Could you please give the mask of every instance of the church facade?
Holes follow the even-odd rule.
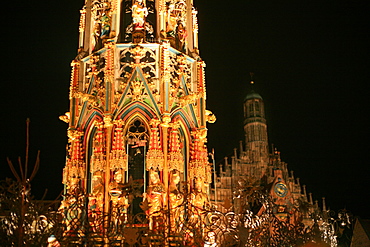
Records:
[[[307,227],[311,227],[315,222],[312,216],[314,211],[321,210],[318,205],[318,201],[313,202],[311,193],[307,194],[305,185],[301,186],[299,179],[294,177],[293,171],[289,172],[287,163],[281,160],[280,153],[276,148],[270,152],[268,138],[267,125],[263,97],[252,89],[245,97],[243,106],[244,110],[244,131],[245,137],[244,141],[240,141],[240,146],[238,151],[235,147],[233,157],[226,157],[223,163],[219,167],[215,185],[212,189],[210,196],[212,203],[217,206],[220,211],[229,211],[231,206],[235,212],[242,212],[247,208],[252,209],[253,213],[260,216],[266,209],[262,204],[258,205],[245,205],[253,203],[254,198],[252,194],[257,191],[262,195],[270,197],[270,209],[272,214],[280,220],[288,222],[293,225],[297,225],[302,223]],[[323,197],[323,209],[326,210],[325,199]]]

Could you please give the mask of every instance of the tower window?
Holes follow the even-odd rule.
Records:
[[[254,110],[254,108],[253,103],[250,103],[249,106],[249,113],[252,114],[253,114]]]
[[[259,102],[257,101],[254,102],[255,111],[258,112],[260,111]]]

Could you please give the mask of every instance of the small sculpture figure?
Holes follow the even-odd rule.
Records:
[[[101,25],[99,23],[95,23],[95,24],[93,28],[93,32],[91,34],[91,45],[92,43],[91,51],[96,51],[102,48],[101,35]]]
[[[201,179],[197,178],[194,182],[194,188],[190,196],[190,202],[193,207],[191,209],[191,213],[190,220],[193,225],[200,230],[202,227],[204,223],[204,213],[209,207],[209,203],[207,194],[203,192],[203,182]]]
[[[102,16],[101,19],[102,26],[101,27],[101,35],[102,43],[104,44],[110,37],[110,30],[111,32],[110,23],[110,18],[107,16]]]
[[[146,194],[148,202],[149,202],[150,206],[148,213],[150,216],[157,212],[158,212],[162,209],[164,196],[165,194],[165,189],[163,184],[160,180],[159,175],[157,172],[150,171],[150,183],[147,194]]]
[[[179,173],[175,172],[177,173],[172,173],[169,189],[169,200],[170,204],[171,220],[171,230],[174,231],[179,230],[178,226],[180,225],[175,223],[177,222],[181,222],[183,218],[183,214],[181,205],[182,205],[184,197],[178,189],[178,185],[180,181],[180,177]]]
[[[151,230],[156,228],[155,225],[159,220],[160,212],[163,206],[163,202],[165,199],[165,195],[166,193],[165,188],[163,184],[160,180],[159,175],[158,173],[154,171],[150,171],[150,184],[148,188],[148,190],[146,194],[144,194],[144,199],[146,198],[149,204],[149,208],[146,213],[149,217],[150,221],[149,222],[149,226]]]
[[[144,29],[145,23],[145,18],[148,14],[148,11],[145,5],[144,0],[136,0],[133,5],[132,8],[132,16],[134,28],[134,30],[140,29]]]
[[[175,5],[173,4],[169,4],[167,8],[167,16],[166,25],[167,23],[166,31],[167,37],[175,37],[175,28],[177,23],[176,22],[177,19],[174,10],[175,12]]]
[[[176,37],[176,32],[177,18],[175,12],[175,6],[174,4],[170,4],[167,6],[166,21],[166,28],[165,32],[162,33],[163,38],[167,39],[170,43],[171,46],[174,47],[176,46],[175,35]]]
[[[197,178],[195,181],[194,186],[194,188],[191,194],[191,204],[198,209],[203,209],[201,210],[208,209],[209,205],[208,197],[206,193],[203,192],[203,182],[201,179]]]
[[[122,182],[123,176],[124,178],[123,172],[120,168],[119,170],[116,170],[113,174],[113,180],[109,185],[109,193],[111,197],[112,202],[114,207],[119,207],[123,206],[125,209],[128,205],[128,204],[126,196],[122,195],[124,186]]]
[[[182,52],[185,52],[185,43],[187,35],[186,29],[184,25],[179,21],[176,28],[176,46],[175,48]]]

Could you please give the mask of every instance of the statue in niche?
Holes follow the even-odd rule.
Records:
[[[201,227],[201,224],[203,224],[203,212],[209,208],[209,202],[207,194],[203,192],[203,186],[204,182],[199,178],[196,178],[194,182],[194,187],[191,193],[190,198],[190,202],[193,207],[192,206],[192,211],[191,215],[190,220],[196,227]]]
[[[171,217],[171,230],[174,231],[178,230],[179,224],[176,224],[176,222],[181,222],[183,219],[183,209],[182,204],[184,199],[182,194],[181,193],[178,188],[178,185],[180,181],[180,174],[177,172],[173,172],[171,176],[170,184],[169,189],[169,197]]]
[[[134,4],[132,6],[132,16],[134,28],[134,30],[140,30],[144,29],[145,25],[145,19],[148,14],[148,10],[146,6],[145,5],[144,0],[135,0]]]
[[[93,28],[91,40],[92,46],[91,50],[93,51],[93,52],[98,50],[102,48],[101,33],[101,27],[100,23],[95,23],[94,27]]]
[[[122,195],[123,185],[122,180],[124,176],[122,169],[117,169],[119,170],[114,171],[113,176],[113,180],[110,182],[109,187],[109,193],[111,197],[112,203],[113,201],[113,206],[123,205],[127,205],[127,203],[125,199]]]
[[[194,184],[194,189],[192,190],[191,197],[191,204],[197,208],[200,209],[208,209],[209,205],[208,197],[206,193],[203,192],[203,182],[201,179],[197,178],[196,177]]]
[[[175,13],[175,5],[171,3],[169,4],[167,3],[166,23],[166,30],[161,32],[161,34],[162,38],[167,39],[170,43],[171,46],[174,47],[176,46],[176,42],[175,39],[176,33],[177,17]]]
[[[128,206],[129,206],[128,199],[126,195],[123,191],[124,187],[123,181],[124,175],[124,173],[122,169],[118,169],[113,172],[113,180],[110,182],[109,187],[109,193],[112,203],[113,221],[115,226],[117,226],[121,223],[125,222],[127,218],[126,219],[126,214]]]
[[[187,35],[185,26],[184,26],[182,22],[179,21],[176,28],[175,46],[175,48],[182,52],[185,52],[185,43]]]
[[[110,38],[110,33],[111,29],[110,24],[110,19],[107,15],[101,17],[101,39],[103,44],[106,43],[107,39]]]
[[[175,29],[177,22],[177,18],[175,14],[175,5],[173,4],[169,4],[168,7],[167,14],[167,18],[166,25],[167,23],[166,30],[167,37],[175,37]]]
[[[89,222],[94,232],[101,230],[101,226],[99,226],[99,219],[101,216],[103,210],[102,208],[104,196],[104,184],[103,175],[104,173],[100,171],[97,171],[93,174],[92,179],[92,189],[91,194],[89,197],[88,209]]]
[[[166,193],[164,185],[160,180],[159,175],[156,171],[151,170],[150,172],[149,179],[149,186],[147,191],[148,192],[144,195],[149,204],[149,208],[146,213],[150,218],[150,229],[155,229],[155,223],[159,221],[158,217],[161,215],[160,210],[162,209],[165,198]]]
[[[95,171],[92,177],[92,194],[96,197],[100,197],[98,196],[103,195],[104,189],[104,182],[103,178],[104,174],[102,171]]]

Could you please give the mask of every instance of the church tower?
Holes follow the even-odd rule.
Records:
[[[249,175],[255,179],[259,179],[263,177],[267,170],[269,159],[269,154],[267,128],[264,106],[264,102],[261,96],[252,89],[246,96],[244,102],[244,121],[245,143],[245,151],[246,153],[245,158],[247,158],[246,162],[250,167]],[[250,83],[253,84],[253,81]]]
[[[175,204],[170,197],[171,191],[179,189],[181,183],[186,190],[193,191],[196,187],[199,191],[206,192],[211,179],[206,143],[207,132],[206,123],[215,121],[213,114],[206,109],[205,64],[198,55],[198,35],[197,12],[191,0],[86,0],[81,10],[78,54],[71,64],[72,68],[69,98],[70,102],[70,110],[60,118],[68,123],[68,143],[66,164],[62,174],[65,191],[63,203],[66,207],[74,203],[88,204],[88,215],[108,215],[118,208],[129,216],[142,212],[149,214],[168,208]],[[85,201],[76,202],[77,195],[84,195]]]

